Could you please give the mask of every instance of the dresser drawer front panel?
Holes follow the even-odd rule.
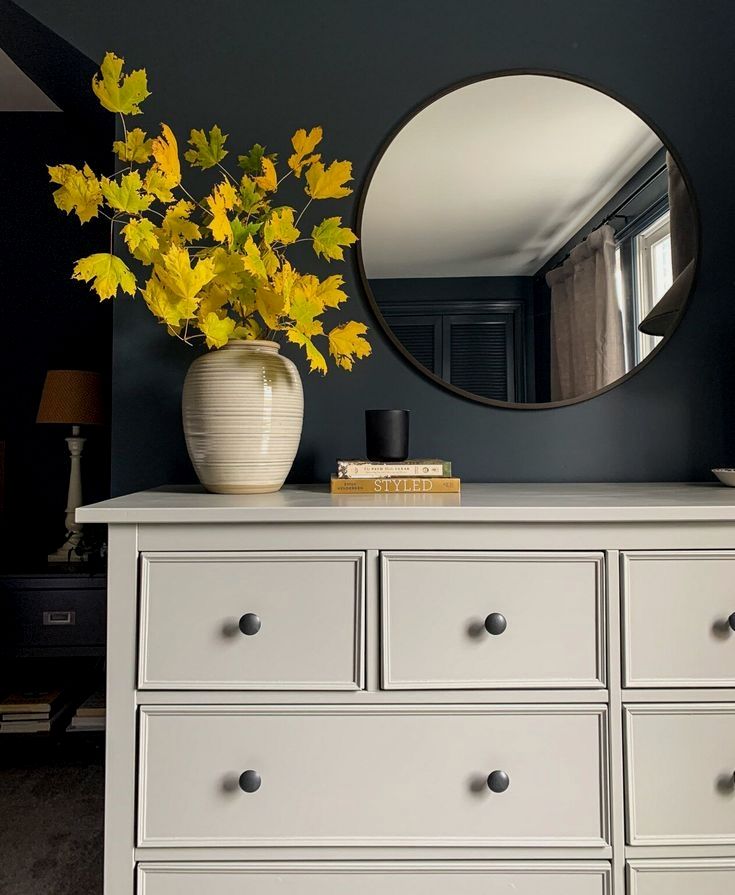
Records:
[[[692,859],[688,860],[657,861],[649,860],[630,861],[628,865],[629,895],[731,895],[735,890],[735,859],[712,859],[702,860]]]
[[[636,705],[625,708],[627,804],[629,843],[633,845],[735,845],[735,703]]]
[[[143,689],[356,690],[363,686],[364,553],[230,553],[144,554],[142,558],[139,686]]]
[[[442,863],[390,862],[291,863],[143,864],[138,867],[138,895],[241,895],[248,892],[266,895],[369,895],[502,895],[610,895],[610,865],[585,862],[578,863],[462,862],[447,861]]]
[[[412,846],[605,847],[608,841],[607,728],[604,706],[527,706],[311,706],[297,707],[148,707],[141,710],[141,728],[138,837],[140,846]],[[498,769],[510,775],[510,787],[503,793],[490,792],[487,776]],[[256,770],[262,781],[257,792],[243,792],[237,782],[244,770]]]
[[[729,616],[735,612],[735,552],[727,551],[630,552],[623,556],[624,622],[624,682],[628,687],[735,687],[735,633],[728,623]]]
[[[601,553],[502,553],[464,552],[414,553],[397,552],[382,554],[383,654],[383,685],[386,689],[587,688],[604,688],[605,662],[604,560]],[[489,634],[485,623],[490,615],[489,625],[499,621],[503,633]]]

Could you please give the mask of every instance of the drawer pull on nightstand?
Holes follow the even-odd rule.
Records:
[[[729,616],[728,621],[729,626],[731,630],[735,631],[735,612]]]
[[[484,625],[487,632],[492,635],[500,635],[507,629],[507,621],[503,614],[495,612],[488,615],[485,620]]]
[[[248,793],[254,793],[261,787],[261,776],[254,770],[246,770],[239,776],[239,785],[242,791]]]
[[[261,620],[255,613],[245,613],[239,620],[238,626],[241,632],[245,635],[251,636],[257,634],[261,628]]]
[[[495,770],[488,775],[487,782],[487,786],[492,792],[500,794],[504,792],[509,788],[510,782],[508,774],[501,770]]]

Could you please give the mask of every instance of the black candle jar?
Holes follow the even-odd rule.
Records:
[[[385,410],[365,410],[367,458],[377,462],[399,462],[407,459],[409,451],[409,411],[389,409]]]

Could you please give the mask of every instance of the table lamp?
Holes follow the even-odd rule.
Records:
[[[85,558],[76,551],[82,539],[82,524],[75,521],[75,511],[82,503],[81,459],[85,438],[80,436],[80,425],[101,425],[103,421],[100,380],[99,374],[87,371],[67,370],[49,370],[46,376],[36,422],[41,423],[66,424],[72,426],[71,437],[65,438],[71,458],[70,475],[66,508],[66,537],[64,543],[53,553],[48,556],[49,562],[66,562],[80,561]]]

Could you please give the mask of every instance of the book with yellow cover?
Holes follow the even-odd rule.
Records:
[[[460,493],[460,479],[455,477],[404,477],[348,479],[333,475],[331,479],[331,492],[339,494],[418,494],[441,493]]]

